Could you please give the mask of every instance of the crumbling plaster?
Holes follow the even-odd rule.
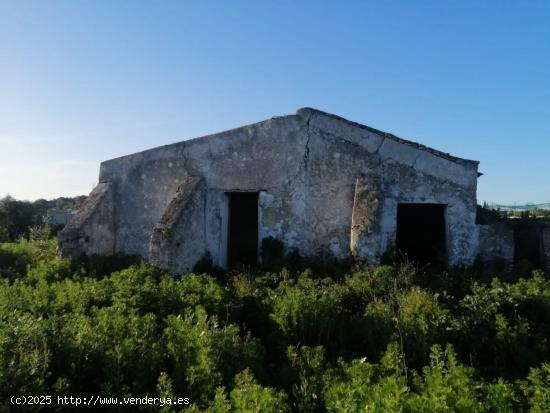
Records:
[[[115,207],[113,185],[108,182],[100,182],[90,194],[79,212],[65,227],[59,234],[59,246],[58,251],[61,255],[74,257],[79,255],[84,252],[90,255],[111,255],[116,252],[115,239],[115,215],[114,211]]]
[[[479,231],[475,223],[477,171],[478,162],[460,159],[335,116],[311,109],[305,108],[292,115],[280,117],[220,133],[165,146],[103,162],[100,169],[100,186],[108,186],[113,193],[98,203],[112,203],[114,251],[140,255],[179,272],[188,271],[199,258],[198,251],[209,251],[215,263],[222,266],[226,264],[227,206],[226,191],[259,191],[259,239],[272,236],[283,241],[287,249],[296,248],[303,254],[310,255],[323,248],[338,257],[345,257],[352,251],[357,258],[375,264],[385,251],[391,248],[395,239],[397,204],[403,202],[447,204],[448,264],[471,263],[476,257]],[[155,228],[178,193],[178,188],[191,177],[200,177],[204,203],[201,238],[185,225],[179,227],[180,237],[187,238],[193,252],[185,252],[175,243],[165,244],[161,259],[152,245]],[[85,233],[92,221],[80,223],[80,232]],[[89,253],[91,249],[81,244],[80,252]],[[89,208],[100,208],[95,204]]]

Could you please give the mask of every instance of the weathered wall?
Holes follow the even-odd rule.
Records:
[[[368,174],[379,179],[379,207],[375,212],[379,217],[379,227],[368,235],[369,247],[363,249],[366,259],[376,263],[385,251],[392,248],[395,242],[397,207],[398,203],[437,203],[447,205],[447,222],[448,256],[449,264],[472,263],[477,253],[478,231],[475,221],[477,174],[477,162],[461,160],[416,144],[398,139],[392,135],[384,134],[366,127],[343,121],[339,118],[318,112],[310,112],[309,128],[311,152],[317,149],[324,160],[318,164],[324,172],[317,175],[321,185],[326,181],[326,176],[333,174],[328,185],[335,184],[334,189],[348,186],[352,187],[356,177],[362,174]],[[352,207],[352,202],[350,197],[350,207],[343,210],[341,217],[347,217]],[[340,220],[336,226],[343,228],[345,224]]]
[[[182,180],[190,176],[201,176],[207,189],[206,198],[206,243],[216,263],[222,260],[222,222],[225,203],[225,192],[244,190],[265,190],[278,199],[285,198],[285,209],[278,212],[282,228],[287,222],[290,214],[285,210],[295,208],[288,194],[289,188],[293,188],[293,176],[298,174],[303,153],[305,135],[299,131],[303,126],[296,117],[274,119],[251,126],[144,152],[102,163],[100,178],[117,183],[119,203],[125,207],[117,211],[116,221],[120,223],[117,235],[117,244],[122,252],[148,257],[149,240],[154,226],[159,220]],[[273,231],[268,225],[264,231]]]
[[[479,246],[480,257],[484,263],[491,265],[491,264],[499,261],[506,265],[509,270],[514,262],[514,231],[504,222],[495,222],[487,225],[480,225]]]
[[[380,190],[380,178],[376,175],[361,175],[356,179],[354,195],[350,243],[350,250],[352,254],[356,259],[368,262],[376,262],[379,258],[376,254],[380,249],[380,223],[383,195]]]
[[[150,247],[155,225],[160,222],[181,183],[192,176],[201,177],[204,183],[204,219],[198,222],[202,229],[178,226],[181,237],[196,238],[195,231],[201,232],[201,240],[193,243],[193,251],[208,250],[218,265],[224,265],[226,258],[227,199],[225,193],[231,191],[259,191],[260,239],[269,235],[282,240],[287,248],[297,248],[305,255],[314,254],[320,247],[339,257],[348,256],[350,249],[367,262],[376,263],[384,252],[393,245],[395,238],[397,204],[401,202],[440,203],[447,205],[449,263],[472,263],[477,251],[478,231],[475,221],[477,162],[461,160],[352,122],[311,109],[301,109],[294,115],[270,119],[256,124],[107,161],[101,165],[100,181],[111,183],[116,192],[114,213],[116,251],[153,258],[166,264],[170,254],[182,256],[182,250],[173,243],[166,243],[162,257]],[[201,257],[192,252],[180,259],[179,268],[186,268]]]
[[[149,258],[161,267],[177,274],[191,271],[193,265],[206,250],[205,221],[205,204],[206,200],[204,183],[200,177],[189,177],[183,180],[161,219],[154,227],[149,246]]]
[[[73,218],[58,235],[59,244],[58,251],[63,256],[77,257],[83,254],[92,255],[112,255],[115,251],[115,226],[114,217],[115,206],[113,184],[106,182],[100,182],[89,195],[76,217]]]

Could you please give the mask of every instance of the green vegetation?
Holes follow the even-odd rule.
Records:
[[[290,269],[276,268],[277,253],[270,254],[269,271],[174,277],[130,257],[98,258],[72,262],[55,257],[55,242],[37,234],[33,241],[0,244],[0,411],[25,411],[7,404],[11,395],[80,395],[189,397],[193,406],[183,407],[183,412],[547,412],[550,405],[550,280],[541,272],[534,271],[528,278],[503,281],[461,272],[439,275],[418,273],[409,265],[380,267],[366,271],[344,272],[334,262],[320,270],[303,270],[296,254],[285,263]],[[127,411],[159,411],[159,406],[132,406]],[[163,412],[182,411],[182,407],[164,406]]]
[[[72,209],[78,209],[87,197],[79,196],[75,198],[59,198],[48,201],[44,199],[39,199],[33,202],[16,200],[9,195],[0,199],[0,242],[6,242],[15,241],[21,238],[29,238],[33,229],[45,229],[43,224],[48,222],[48,212],[53,211],[66,211]],[[51,226],[47,227],[49,235],[57,233],[63,226],[54,222]]]

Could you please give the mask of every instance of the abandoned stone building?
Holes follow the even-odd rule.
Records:
[[[378,264],[385,253],[400,251],[414,260],[440,262],[446,265],[471,264],[477,256],[496,256],[510,261],[513,256],[513,241],[494,241],[503,234],[487,226],[476,224],[476,192],[479,162],[459,158],[395,136],[318,110],[302,108],[294,115],[283,116],[231,130],[156,148],[101,163],[99,182],[76,217],[69,223],[59,236],[59,252],[65,256],[124,253],[139,255],[174,273],[185,273],[208,252],[216,265],[227,268],[241,263],[254,265],[259,258],[262,239],[272,237],[281,241],[287,251],[296,249],[303,255],[313,255],[321,249],[343,259],[350,255],[367,264]]]

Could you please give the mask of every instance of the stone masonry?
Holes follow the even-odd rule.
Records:
[[[479,253],[480,227],[475,223],[478,162],[459,158],[363,125],[317,110],[303,107],[294,115],[283,116],[231,130],[156,148],[101,163],[99,182],[81,211],[59,235],[59,253],[65,256],[124,253],[139,255],[174,273],[190,271],[195,263],[208,251],[216,265],[227,267],[229,193],[248,191],[258,193],[258,241],[270,236],[282,241],[287,250],[296,248],[305,256],[322,249],[341,259],[351,255],[368,264],[377,264],[384,253],[394,248],[396,237],[396,214],[400,203],[445,205],[446,260],[449,265],[471,264]]]

